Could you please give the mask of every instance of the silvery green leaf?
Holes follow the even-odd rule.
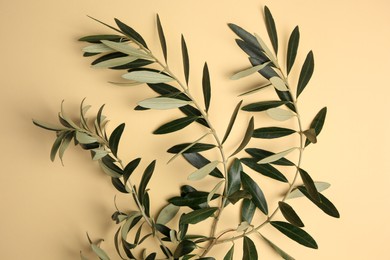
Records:
[[[276,245],[268,239],[262,235],[261,236],[275,251],[285,260],[295,260],[294,258],[289,255]]]
[[[88,144],[97,142],[97,139],[91,136],[86,133],[78,131],[76,131],[76,138],[79,143],[84,144]]]
[[[159,224],[165,225],[175,217],[178,212],[180,208],[181,207],[176,206],[172,204],[168,204],[161,210],[157,218],[156,223]]]
[[[155,98],[150,98],[139,102],[138,105],[143,107],[146,108],[161,110],[171,109],[181,107],[187,105],[191,103],[191,101],[186,101],[178,99],[172,98],[162,97],[159,97]]]
[[[121,57],[108,60],[92,65],[93,68],[110,68],[126,64],[134,61],[138,59],[137,57],[131,56],[124,56],[126,57]]]
[[[286,85],[284,81],[279,77],[272,77],[269,79],[272,84],[277,90],[282,91],[287,91],[289,90]]]
[[[62,162],[63,160],[63,156],[65,151],[68,147],[74,136],[74,132],[70,131],[68,131],[63,139],[59,149],[59,157]]]
[[[277,63],[276,60],[274,56],[268,47],[264,42],[259,35],[255,34],[254,34],[257,40],[261,47],[264,51],[265,53],[271,61],[275,64]]]
[[[141,213],[139,212],[131,212],[128,216],[128,217],[125,223],[123,224],[121,232],[121,236],[124,241],[126,241],[127,237],[128,232],[129,233],[131,225],[133,221],[136,217],[141,216]]]
[[[107,82],[116,86],[122,87],[137,86],[144,83],[136,81],[135,81],[132,81],[128,82]]]
[[[54,125],[47,123],[46,123],[36,120],[33,119],[33,124],[35,124],[37,126],[47,130],[54,131],[59,131],[67,129],[68,128],[66,128],[59,126]]]
[[[286,198],[286,199],[290,199],[302,197],[306,196],[299,190],[299,189],[295,188],[290,192]],[[327,189],[331,186],[329,183],[323,182],[314,182],[314,184],[318,192],[321,192]]]
[[[260,86],[253,89],[245,92],[239,95],[240,96],[244,96],[253,94],[258,92],[266,88],[267,87],[273,85],[271,84],[265,84],[267,85]]]
[[[173,81],[175,80],[171,77],[162,73],[157,72],[153,71],[143,70],[140,70],[136,71],[132,71],[121,76],[124,78],[130,80],[146,83],[153,83],[151,84],[164,83]]]
[[[244,221],[240,223],[236,230],[238,232],[243,232],[247,230],[250,225],[248,222]]]
[[[266,111],[269,116],[274,119],[278,121],[284,121],[289,119],[295,116],[295,112],[294,114],[292,111],[280,108],[271,108]]]
[[[55,160],[55,157],[59,149],[64,138],[67,133],[68,132],[60,132],[52,146],[50,154],[50,158],[52,162],[53,161]]]
[[[110,259],[106,253],[106,252],[96,245],[95,244],[91,244],[91,247],[94,253],[102,260],[110,260]]]
[[[265,63],[252,67],[249,68],[239,72],[233,75],[230,79],[233,80],[242,79],[240,78],[246,77],[255,73],[264,68],[270,64],[270,62],[265,62]]]
[[[120,43],[104,40],[100,41],[105,45],[114,50],[139,58],[153,60],[149,55],[142,51],[128,44],[124,43]]]
[[[94,160],[98,160],[102,158],[108,154],[108,151],[101,149],[97,148],[99,149],[92,149],[93,153],[93,155],[92,159]]]
[[[222,185],[225,181],[223,180],[219,182],[210,192],[207,197],[207,204],[209,204],[212,199],[217,191],[219,190]]]
[[[271,163],[280,159],[284,157],[293,151],[299,148],[295,147],[294,147],[289,149],[288,149],[284,151],[277,153],[274,154],[263,159],[258,162],[260,164],[264,164]]]
[[[206,165],[190,174],[187,179],[193,181],[201,180],[202,179],[207,176],[210,172],[214,170],[220,162],[218,161],[212,161]]]
[[[100,43],[99,44],[95,44],[87,46],[82,49],[83,52],[92,53],[102,53],[109,52],[113,51],[113,49],[104,44]]]

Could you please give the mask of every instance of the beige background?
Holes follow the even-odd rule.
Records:
[[[80,100],[85,97],[95,110],[106,102],[106,113],[111,119],[112,127],[124,121],[128,124],[120,152],[125,161],[140,155],[144,158],[142,167],[155,158],[159,160],[158,171],[150,186],[155,207],[153,215],[167,197],[178,192],[178,186],[185,181],[186,175],[190,170],[183,161],[178,160],[168,167],[164,162],[170,157],[163,151],[176,142],[193,140],[200,135],[200,128],[195,127],[162,138],[148,135],[158,125],[175,116],[168,112],[132,113],[132,109],[138,100],[151,96],[151,92],[138,87],[133,89],[113,87],[106,82],[116,80],[120,74],[110,71],[95,71],[88,66],[91,59],[82,58],[80,49],[85,45],[76,41],[80,35],[109,32],[85,16],[90,15],[111,23],[113,17],[117,17],[136,28],[145,37],[152,49],[161,54],[155,27],[155,13],[159,13],[162,19],[169,47],[169,58],[172,69],[182,75],[179,47],[181,33],[185,34],[190,53],[192,90],[201,99],[200,84],[202,63],[207,60],[210,68],[213,87],[213,97],[210,114],[219,134],[223,135],[233,107],[238,101],[237,94],[260,81],[259,76],[236,82],[228,80],[230,74],[249,65],[245,56],[234,43],[234,34],[226,27],[226,22],[234,22],[253,32],[266,36],[260,10],[265,4],[271,8],[279,30],[280,49],[285,48],[290,30],[298,23],[301,32],[300,65],[310,48],[314,51],[316,66],[314,76],[301,98],[301,110],[306,126],[320,108],[326,105],[329,111],[327,121],[319,142],[305,153],[303,165],[316,179],[330,182],[333,186],[324,193],[336,204],[341,214],[340,220],[327,217],[305,200],[294,202],[309,231],[317,239],[320,250],[305,249],[270,229],[265,232],[297,259],[388,259],[388,245],[390,240],[389,175],[388,153],[390,125],[387,98],[389,94],[390,42],[390,4],[387,0],[269,1],[252,0],[240,1],[206,1],[202,0],[134,1],[127,0],[101,1],[84,0],[48,1],[0,1],[1,94],[0,98],[1,124],[0,132],[2,148],[0,184],[1,204],[0,227],[0,252],[2,259],[78,259],[79,249],[88,252],[85,234],[86,230],[95,238],[106,237],[105,248],[112,251],[112,236],[116,227],[109,217],[114,210],[113,199],[116,193],[108,180],[89,159],[89,155],[78,148],[71,147],[65,156],[65,167],[57,160],[52,164],[48,158],[54,135],[32,126],[31,118],[55,122],[61,100],[65,99],[65,107],[70,114],[76,114]],[[241,114],[241,127],[236,127],[226,149],[234,149],[244,130],[248,115]],[[279,258],[259,241],[259,254],[263,260]],[[220,260],[230,244],[214,251]],[[119,196],[118,203],[124,208],[128,207],[125,197]],[[267,191],[274,189],[274,182],[263,181]],[[212,184],[206,183],[204,188],[213,188]]]

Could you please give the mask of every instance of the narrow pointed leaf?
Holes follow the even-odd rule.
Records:
[[[231,80],[237,80],[246,77],[255,73],[261,70],[270,64],[270,62],[265,62],[265,63],[258,65],[254,66],[239,72],[235,74],[230,77]]]
[[[260,86],[253,89],[245,92],[239,95],[241,98],[241,96],[245,96],[253,94],[258,92],[266,88],[267,87],[271,86],[273,84],[265,84],[267,85]]]
[[[284,81],[279,77],[272,77],[269,79],[272,84],[275,88],[276,89],[280,91],[287,91],[289,90],[286,85]]]
[[[289,223],[280,221],[271,221],[270,224],[282,233],[291,239],[304,246],[315,249],[318,249],[318,246],[315,240],[305,231],[304,230]]]
[[[299,44],[300,35],[298,26],[296,26],[292,32],[291,34],[288,42],[287,57],[286,64],[287,62],[287,74],[289,74],[293,65],[295,61]]]
[[[299,148],[295,147],[294,147],[289,149],[288,149],[284,151],[277,153],[274,154],[259,161],[258,163],[261,164],[265,164],[280,160],[282,158],[289,154],[295,150]]]
[[[197,170],[189,175],[187,179],[193,181],[201,180],[202,179],[206,177],[209,173],[215,169],[220,162],[218,161],[213,161],[208,164]]]
[[[103,40],[106,40],[119,42],[119,41],[123,40],[123,36],[117,35],[88,35],[90,36],[85,36],[78,39],[78,41],[83,41],[91,43],[100,43],[102,39]]]
[[[320,133],[321,133],[325,120],[327,112],[327,107],[324,107],[317,113],[310,126],[310,129],[314,129],[317,138]],[[310,140],[307,139],[305,143],[305,147],[306,146],[310,144]]]
[[[94,160],[98,160],[104,157],[108,154],[109,154],[109,151],[100,149],[99,148],[97,149],[92,149],[92,155],[93,155],[92,159]]]
[[[132,56],[139,58],[148,59],[154,60],[148,54],[130,45],[125,43],[121,43],[103,40],[101,42],[113,50]]]
[[[286,177],[278,170],[274,167],[268,164],[257,164],[256,161],[252,160],[248,158],[242,158],[241,161],[250,168],[255,171],[263,175],[279,181],[287,183],[288,181]]]
[[[102,260],[110,260],[110,259],[105,251],[96,245],[95,244],[91,244],[91,247],[94,253]]]
[[[235,25],[236,24],[229,23],[228,25],[231,30],[239,37],[245,42],[249,44],[258,48],[260,47],[259,43],[258,42],[254,36],[239,26]]]
[[[252,116],[248,124],[248,126],[243,139],[241,143],[238,147],[230,156],[231,157],[238,153],[243,149],[244,149],[249,142],[253,134],[254,128],[254,117]]]
[[[311,196],[308,192],[306,188],[302,186],[298,187],[298,188],[300,191],[302,193],[310,200],[322,210],[322,211],[330,216],[337,218],[341,217],[337,209],[332,202],[327,199],[324,195],[320,194],[319,193],[320,199],[321,200],[317,201],[313,200]]]
[[[214,196],[220,188],[225,181],[223,180],[221,181],[212,189],[207,197],[207,204],[209,204],[211,200],[212,200]]]
[[[248,175],[243,172],[241,172],[241,180],[243,188],[249,192],[252,196],[252,201],[258,209],[259,208],[264,214],[268,215],[268,208],[266,200],[264,195],[262,191],[255,181],[248,176]]]
[[[171,77],[162,73],[152,71],[144,70],[141,70],[137,71],[132,71],[121,76],[124,78],[130,80],[132,80],[145,83],[164,83],[173,81],[175,80]]]
[[[258,102],[250,104],[249,104],[243,107],[242,110],[246,111],[259,112],[264,111],[269,109],[274,108],[287,104],[289,102],[283,101],[260,101],[262,102]]]
[[[186,117],[177,119],[165,124],[161,126],[152,133],[154,134],[165,134],[177,131],[182,129],[194,122],[199,117],[195,117],[191,116],[193,117]]]
[[[256,162],[275,154],[275,153],[261,149],[257,148],[249,148],[244,150],[251,155]],[[295,164],[289,160],[285,158],[282,158],[276,161],[272,162],[270,164],[289,166],[295,166]]]
[[[167,47],[164,33],[160,19],[158,13],[157,16],[157,26],[160,42],[162,49],[165,61],[166,63],[167,61]]]
[[[251,223],[255,212],[256,208],[255,204],[249,199],[244,199],[242,203],[241,212],[241,222],[245,221],[246,222]]]
[[[233,260],[234,254],[234,245],[233,245],[224,257],[223,260]]]
[[[189,58],[187,46],[183,34],[181,37],[181,43],[182,55],[183,63],[184,73],[187,86],[188,85],[189,79],[190,66],[189,62]]]
[[[207,63],[205,63],[204,66],[203,71],[202,86],[206,112],[208,111],[210,105],[211,95],[211,88],[209,71]]]
[[[206,203],[209,197],[209,193],[204,191],[198,191],[194,190],[185,194],[182,194],[182,196],[173,197],[168,200],[168,202],[174,205],[182,207],[182,206],[195,207],[200,205]],[[221,195],[217,194],[215,194],[211,197],[210,201],[215,199],[219,197]]]
[[[123,123],[117,127],[112,133],[109,139],[109,146],[111,150],[111,152],[115,155],[113,156],[117,156],[117,153],[120,140],[121,137],[125,127],[125,123]]]
[[[111,68],[127,64],[137,60],[137,58],[136,57],[128,56],[124,56],[126,57],[121,57],[115,58],[97,63],[93,65],[92,66],[92,67],[97,68]]]
[[[307,191],[311,198],[315,201],[321,202],[320,201],[320,195],[315,186],[314,182],[309,174],[304,170],[300,168],[298,169],[302,180]]]
[[[240,173],[243,171],[242,166],[239,159],[235,158],[229,168],[227,176],[227,183],[228,187],[227,188],[227,196],[229,196],[231,195],[240,189],[241,185]]]
[[[124,23],[117,19],[115,19],[115,21],[119,28],[123,33],[142,45],[146,48],[147,48],[146,42],[144,40],[141,35],[132,28]]]
[[[156,223],[160,224],[165,225],[173,219],[177,214],[180,208],[181,207],[176,206],[172,204],[168,204],[161,210],[157,218]]]
[[[198,153],[183,153],[182,156],[193,166],[198,169],[199,169],[206,165],[210,163],[210,161],[200,154]],[[218,178],[222,178],[224,177],[220,170],[217,168],[215,168],[210,174],[210,175]]]
[[[269,116],[274,119],[278,121],[285,121],[289,119],[290,119],[296,115],[290,110],[282,109],[277,107],[275,108],[271,108],[266,111]]]
[[[265,17],[265,21],[268,34],[272,44],[274,50],[276,55],[278,52],[278,40],[276,28],[274,20],[270,11],[268,7],[266,6],[265,5],[264,11]]]
[[[167,152],[170,153],[189,153],[200,152],[205,151],[211,149],[215,147],[216,146],[212,144],[200,143],[186,143],[182,144],[176,145],[170,148]]]
[[[281,212],[287,221],[296,226],[300,227],[304,227],[304,225],[302,221],[297,214],[293,208],[288,204],[282,201],[279,201],[279,207],[281,211]]]
[[[58,131],[65,130],[66,128],[59,126],[54,125],[47,123],[42,122],[37,120],[33,120],[33,124],[44,129],[52,131]]]
[[[156,258],[157,253],[156,255],[156,253],[152,253],[148,255],[145,259],[146,260],[155,260]]]
[[[123,172],[124,183],[126,184],[131,175],[138,166],[141,160],[141,158],[136,158],[127,164],[124,169]]]
[[[65,150],[67,149],[72,140],[74,136],[74,133],[69,131],[68,131],[64,137],[59,148],[59,150],[58,152],[60,160],[63,161],[63,158]]]
[[[175,259],[179,259],[181,257],[190,253],[197,247],[195,243],[192,241],[188,240],[184,240],[180,242],[176,248],[175,252],[174,252],[173,256]]]
[[[152,176],[155,167],[156,161],[152,161],[147,167],[144,172],[141,179],[138,191],[138,193],[141,203],[143,200],[146,189],[147,186]]]
[[[201,112],[197,109],[190,105],[187,105],[179,108],[185,115],[190,116],[196,116],[200,117],[195,121],[198,123],[208,128],[210,128],[207,122],[202,116]]]
[[[101,43],[96,43],[98,44],[93,44],[85,47],[81,50],[86,53],[90,53],[94,54],[103,53],[112,52],[113,50],[113,49],[106,45]]]
[[[58,136],[53,144],[51,149],[50,156],[51,161],[54,161],[57,153],[60,147],[62,142],[66,135],[66,132],[61,132]]]
[[[211,208],[206,208],[195,210],[189,213],[182,216],[181,221],[182,224],[195,224],[200,222],[208,218],[214,214],[218,209],[217,207],[209,207]]]
[[[253,260],[258,259],[258,256],[255,244],[254,243],[249,237],[245,236],[244,235],[243,244],[243,256],[242,260]]]
[[[226,141],[232,129],[234,124],[240,108],[243,101],[242,99],[236,106],[231,117],[227,128],[223,139],[222,142],[222,144]]]
[[[305,196],[298,188],[294,188],[289,194],[286,198],[286,199],[290,199],[297,198]],[[316,188],[318,192],[321,192],[327,189],[331,186],[329,183],[323,182],[314,182]]]
[[[188,101],[180,100],[180,99],[161,97],[157,97],[159,98],[152,98],[146,99],[138,103],[138,105],[143,107],[146,108],[161,110],[171,109],[181,107],[190,104],[190,102]]]
[[[103,171],[108,175],[112,177],[117,178],[121,177],[123,174],[123,170],[122,170],[114,163],[114,159],[108,155],[98,161]]]
[[[308,83],[312,76],[314,69],[314,58],[313,53],[314,52],[310,51],[307,56],[301,70],[298,82],[297,89],[297,97],[300,95]]]
[[[266,55],[274,64],[276,64],[276,60],[272,52],[271,51],[259,35],[255,33],[255,35],[254,33],[256,39]]]
[[[272,247],[275,251],[276,252],[285,260],[295,260],[294,258],[289,255],[275,244],[268,239],[262,235],[261,235],[264,240]]]
[[[290,135],[294,133],[296,133],[296,131],[291,129],[278,127],[266,127],[262,128],[259,128],[254,130],[252,138],[256,138],[269,139],[278,138]]]

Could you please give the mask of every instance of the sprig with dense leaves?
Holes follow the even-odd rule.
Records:
[[[93,68],[106,68],[126,71],[121,77],[126,81],[110,83],[122,86],[131,86],[145,84],[158,95],[138,102],[135,110],[158,110],[179,109],[184,115],[159,126],[152,134],[159,135],[169,134],[198,123],[205,129],[194,141],[172,145],[166,152],[173,154],[168,163],[181,156],[196,169],[188,174],[188,181],[193,182],[213,178],[214,188],[210,191],[198,190],[189,184],[181,186],[179,195],[169,198],[157,217],[150,216],[150,202],[147,186],[155,169],[155,160],[145,169],[138,188],[130,183],[130,176],[140,163],[139,157],[124,166],[117,156],[119,140],[124,129],[124,124],[117,127],[108,138],[105,129],[105,122],[100,109],[92,131],[85,118],[86,109],[82,103],[80,125],[73,123],[60,112],[60,121],[64,127],[56,128],[34,120],[35,125],[57,132],[57,137],[50,155],[53,161],[57,153],[62,160],[64,150],[73,138],[85,148],[91,150],[93,158],[99,162],[105,172],[111,176],[114,187],[122,193],[131,193],[138,209],[129,213],[115,212],[112,218],[118,223],[124,222],[115,235],[115,246],[121,259],[136,259],[132,250],[150,236],[156,237],[166,259],[215,259],[209,256],[210,250],[219,244],[232,242],[238,239],[243,239],[243,259],[258,259],[257,248],[250,236],[258,235],[284,259],[294,259],[260,232],[263,226],[269,225],[296,242],[310,248],[318,248],[316,241],[305,231],[302,219],[287,200],[300,197],[306,197],[328,215],[339,218],[338,210],[321,192],[330,186],[326,183],[315,181],[302,167],[303,152],[308,145],[315,142],[323,127],[327,111],[326,106],[318,112],[308,128],[304,128],[297,101],[309,82],[314,70],[314,56],[312,50],[308,53],[302,67],[296,88],[290,84],[288,78],[297,56],[300,36],[298,26],[293,30],[288,42],[285,69],[279,63],[278,55],[280,48],[274,19],[269,9],[264,7],[265,23],[272,49],[272,51],[258,34],[251,34],[236,24],[229,24],[230,29],[238,36],[236,43],[249,57],[252,66],[235,74],[230,79],[236,80],[258,73],[266,80],[265,84],[240,94],[244,96],[259,93],[265,88],[273,87],[277,96],[271,100],[265,100],[243,105],[243,99],[235,107],[222,140],[217,134],[209,117],[212,99],[211,80],[208,64],[204,63],[202,77],[203,104],[197,101],[190,92],[190,62],[188,49],[183,34],[181,38],[181,51],[183,63],[184,82],[169,69],[168,62],[168,47],[160,17],[155,17],[163,58],[159,59],[151,50],[142,36],[131,27],[115,18],[116,27],[93,19],[115,31],[117,34],[93,35],[79,39],[91,44],[83,48],[85,57],[99,55],[92,63]],[[288,186],[287,192],[281,197],[275,209],[271,210],[261,186],[252,176],[258,174]],[[252,114],[238,146],[228,154],[222,146],[228,139],[241,110]],[[252,139],[277,139],[291,136],[299,134],[299,144],[276,152],[261,149]],[[217,225],[223,218],[224,207],[241,205],[240,221],[235,226],[218,233]],[[255,128],[256,114],[266,112],[268,116],[276,121],[297,120],[298,130],[274,125]],[[188,234],[189,226],[198,224],[210,218],[212,222],[209,235]],[[88,238],[94,252],[102,259],[108,259],[107,254]],[[219,158],[207,159],[201,152],[218,148]],[[142,218],[143,222],[139,224],[132,243],[126,241],[130,231]],[[285,157],[298,151],[298,161],[294,163]],[[294,177],[287,176],[283,167],[295,168]],[[224,258],[234,259],[234,243]],[[157,251],[143,256],[142,259],[156,259]],[[141,237],[144,222],[151,232]],[[265,220],[253,219],[256,211],[260,212]],[[278,210],[282,213],[284,220],[275,220]],[[214,143],[204,142],[206,136],[212,136]],[[179,221],[177,227],[171,224],[175,218]],[[119,243],[123,246],[124,257],[119,249]],[[241,157],[244,150],[250,157]]]
[[[131,181],[131,176],[138,166],[142,158],[137,158],[125,165],[118,156],[118,149],[121,137],[125,127],[124,123],[116,127],[109,136],[107,133],[106,128],[108,121],[103,114],[104,105],[100,107],[95,119],[92,124],[87,119],[86,115],[91,106],[84,105],[84,99],[80,106],[80,118],[78,123],[66,116],[62,106],[59,115],[60,126],[45,123],[34,119],[33,123],[41,128],[55,132],[57,137],[52,147],[50,155],[51,160],[54,161],[57,153],[62,162],[65,151],[73,140],[75,145],[79,145],[84,149],[90,151],[92,159],[98,162],[103,172],[109,176],[114,187],[121,193],[131,194],[138,210],[133,210],[128,213],[125,213],[118,210],[112,215],[112,219],[118,224],[123,223],[119,228],[115,236],[115,244],[118,254],[123,258],[118,245],[122,244],[123,250],[128,258],[135,259],[131,250],[140,244],[150,236],[156,237],[160,244],[161,248],[164,253],[169,255],[170,251],[156,234],[157,230],[153,219],[150,215],[150,202],[147,187],[149,181],[154,171],[155,165],[155,161],[149,164],[143,173],[138,189]],[[88,235],[87,235],[92,251],[101,259],[109,259],[107,255],[99,245],[101,240],[94,244]],[[133,243],[128,242],[128,233],[139,223],[136,237]],[[150,232],[140,237],[144,222],[149,226]],[[81,255],[82,259],[86,259],[86,257]]]

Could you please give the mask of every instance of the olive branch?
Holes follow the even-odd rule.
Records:
[[[278,55],[279,48],[277,32],[274,19],[269,9],[264,7],[265,23],[272,49],[268,47],[259,35],[250,33],[234,23],[228,26],[238,37],[235,42],[248,55],[251,66],[233,75],[231,79],[236,80],[258,73],[266,80],[265,84],[245,92],[239,96],[253,95],[267,88],[273,88],[277,96],[275,100],[264,100],[243,105],[243,100],[239,101],[234,109],[223,138],[219,137],[209,117],[209,111],[212,98],[211,81],[208,65],[204,64],[202,78],[203,104],[195,99],[190,92],[190,59],[185,37],[181,35],[181,49],[183,64],[184,82],[168,67],[168,50],[160,17],[156,17],[158,34],[164,59],[159,59],[150,49],[142,36],[132,28],[115,18],[116,28],[93,18],[117,34],[93,35],[83,37],[79,40],[90,44],[82,49],[86,57],[100,55],[92,63],[92,67],[127,71],[121,77],[126,81],[110,83],[122,86],[131,86],[145,84],[158,95],[138,102],[136,110],[160,110],[179,109],[183,116],[159,126],[152,134],[163,135],[178,131],[195,123],[200,124],[204,130],[195,140],[174,145],[166,151],[172,155],[168,163],[182,156],[195,170],[188,175],[188,181],[211,180],[216,183],[211,191],[198,190],[190,185],[181,186],[179,195],[170,198],[157,216],[152,216],[148,185],[155,171],[156,161],[152,161],[143,171],[139,184],[135,186],[131,177],[138,170],[141,158],[136,158],[126,164],[118,157],[118,147],[126,124],[120,124],[108,135],[106,128],[108,120],[103,114],[104,105],[100,107],[93,121],[86,118],[90,106],[81,102],[78,123],[67,117],[62,105],[59,115],[60,126],[33,120],[34,125],[56,132],[56,138],[51,150],[50,157],[53,162],[57,155],[62,161],[64,153],[72,141],[91,153],[92,159],[98,162],[103,171],[108,175],[117,191],[131,195],[136,208],[125,212],[118,209],[111,217],[119,226],[115,236],[115,246],[118,256],[123,259],[216,259],[209,255],[212,248],[224,243],[233,243],[223,259],[234,259],[234,240],[243,239],[243,259],[258,259],[257,248],[250,236],[258,235],[284,259],[294,259],[260,232],[263,226],[270,225],[294,241],[307,247],[317,249],[318,245],[312,236],[303,229],[304,223],[287,200],[304,196],[329,216],[339,218],[339,213],[335,207],[321,192],[329,187],[328,183],[314,181],[307,171],[302,168],[303,153],[310,144],[315,144],[324,124],[327,111],[326,106],[318,112],[308,128],[304,128],[299,111],[298,99],[310,80],[314,70],[314,56],[312,50],[308,53],[301,69],[297,86],[291,86],[288,77],[297,57],[300,35],[298,25],[292,32],[288,41],[285,69],[279,64]],[[251,176],[257,173],[288,186],[287,192],[281,197],[275,209],[270,212],[265,195],[259,185]],[[276,139],[294,135],[299,134],[299,145],[276,152],[265,150],[259,147],[249,147],[251,138]],[[223,145],[228,139],[241,110],[252,114],[239,145],[232,151],[226,151]],[[226,207],[236,207],[239,203],[241,211],[240,220],[237,225],[219,233],[217,228]],[[255,114],[264,112],[275,121],[297,120],[298,129],[275,126],[255,128]],[[189,226],[198,224],[212,217],[209,235],[188,233]],[[94,242],[87,236],[92,250],[99,259],[110,259],[107,254],[100,246],[100,241]],[[154,239],[161,252],[155,252],[148,248],[139,255],[141,244],[148,239]],[[220,158],[208,159],[200,153],[217,148]],[[286,178],[279,166],[295,168],[295,175],[291,178]],[[264,222],[258,222],[252,218],[257,210],[265,216]],[[294,152],[298,152],[298,162],[293,162],[285,157]],[[278,211],[282,213],[284,220],[275,220]],[[204,142],[205,136],[212,136],[213,143]],[[172,226],[173,219],[178,219],[178,226]],[[244,150],[250,157],[240,157]],[[298,184],[299,178],[304,185]],[[82,260],[87,258],[81,254]]]

